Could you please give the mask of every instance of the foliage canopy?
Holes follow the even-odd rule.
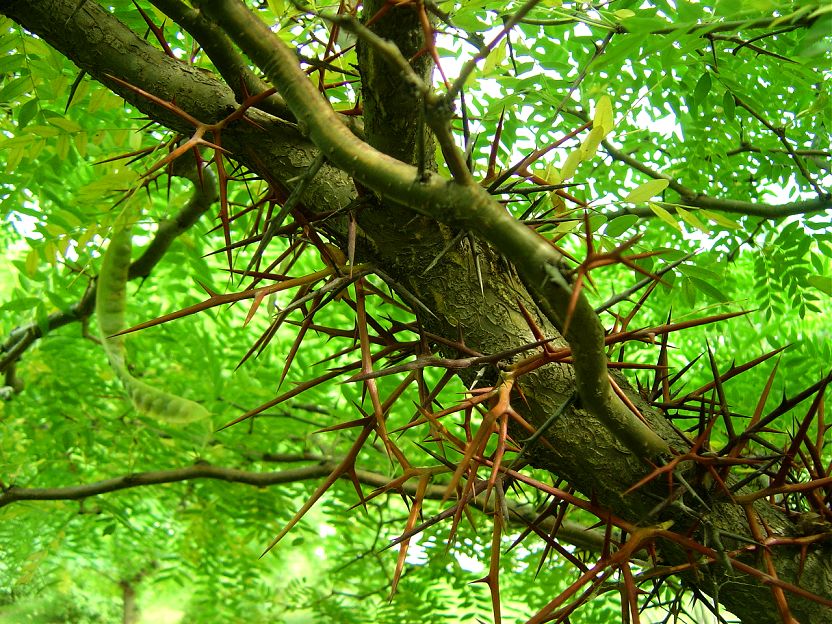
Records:
[[[830,380],[832,289],[830,38],[832,7],[798,1],[422,2],[319,3],[156,0],[2,0],[0,38],[0,203],[8,270],[0,275],[3,399],[0,403],[0,622],[115,621],[251,622],[662,621],[684,611],[689,621],[824,622],[832,616],[832,457],[823,398]]]

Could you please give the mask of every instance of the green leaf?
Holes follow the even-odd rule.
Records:
[[[704,102],[711,89],[712,83],[710,74],[706,71],[697,82],[693,96],[694,103],[698,106]]]
[[[735,117],[735,100],[733,95],[730,90],[726,90],[723,97],[723,112],[724,116],[727,121],[733,121]]]
[[[723,275],[705,267],[694,264],[684,264],[679,267],[680,272],[686,275],[699,278],[712,283],[718,283],[722,281]]]
[[[710,234],[710,230],[692,213],[680,207],[677,207],[677,212],[684,222],[692,227],[706,234]]]
[[[710,297],[710,298],[723,303],[730,301],[726,296],[722,290],[711,283],[695,277],[689,277],[690,281],[696,288]]]
[[[628,194],[623,200],[624,202],[638,203],[643,202],[659,194],[669,185],[669,181],[664,179],[654,179],[642,184]]]
[[[8,102],[16,100],[21,96],[26,93],[31,86],[31,81],[28,75],[24,75],[10,80],[7,80],[0,91],[0,102]]]
[[[593,118],[593,128],[602,128],[602,138],[612,131],[614,124],[613,112],[610,98],[606,95],[602,95],[599,99],[596,105],[595,114]]]
[[[690,277],[682,280],[681,298],[684,305],[689,308],[693,308],[695,306],[697,297],[697,290]]]
[[[615,238],[619,237],[639,221],[639,217],[635,215],[622,215],[607,223],[604,234]]]
[[[30,121],[32,121],[39,111],[40,102],[36,99],[32,99],[22,105],[18,111],[17,117],[18,127],[21,130],[27,126]]]
[[[598,147],[605,136],[605,132],[603,126],[599,126],[593,128],[582,143],[580,148],[581,156],[581,160],[588,160],[594,156]]]
[[[583,158],[583,153],[579,148],[570,153],[560,171],[560,179],[564,182],[572,178]]]
[[[47,122],[67,132],[72,133],[81,131],[81,126],[76,122],[70,119],[63,117],[50,117]]]
[[[720,213],[711,211],[704,209],[699,209],[698,211],[701,215],[723,227],[736,230],[741,230],[742,226],[736,221],[727,217]]]
[[[271,10],[272,14],[276,17],[280,17],[284,14],[285,8],[285,4],[283,0],[268,0],[268,5]]]
[[[677,221],[668,211],[659,205],[649,201],[647,204],[651,211],[664,222],[670,225],[675,229],[681,232],[682,231],[681,227]]]
[[[23,311],[32,309],[40,300],[36,297],[22,297],[20,298],[12,299],[0,305],[0,310],[11,311]]]
[[[486,59],[483,68],[483,75],[488,76],[493,75],[497,69],[502,65],[506,58],[507,52],[507,42],[504,38],[491,52]]]
[[[811,286],[832,297],[832,277],[817,275],[809,275],[806,279],[807,283]]]
[[[594,232],[598,231],[607,221],[607,217],[602,214],[594,214],[589,217],[589,226],[591,231]]]

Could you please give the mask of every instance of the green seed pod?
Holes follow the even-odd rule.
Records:
[[[130,229],[126,227],[115,231],[104,255],[97,285],[96,300],[96,311],[102,341],[113,368],[125,367],[123,337],[113,335],[125,328],[126,288],[131,256],[132,243]]]
[[[127,226],[115,231],[104,255],[98,280],[96,296],[96,311],[102,343],[106,352],[112,368],[120,380],[133,404],[138,411],[174,424],[183,425],[210,418],[210,412],[195,402],[160,390],[133,377],[128,370],[126,362],[126,351],[123,337],[113,335],[125,328],[125,316],[127,285],[132,245],[131,228]]]

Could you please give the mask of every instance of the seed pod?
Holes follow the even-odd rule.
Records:
[[[97,285],[96,300],[96,311],[102,343],[106,352],[112,368],[124,387],[134,406],[138,411],[166,421],[171,424],[186,424],[208,418],[211,413],[203,407],[193,401],[168,393],[134,378],[129,372],[126,361],[126,351],[123,337],[113,335],[124,329],[128,273],[131,259],[132,239],[129,226],[116,230],[104,255]]]

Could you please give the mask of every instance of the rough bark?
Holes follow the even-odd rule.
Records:
[[[474,251],[465,237],[431,269],[426,268],[457,232],[451,227],[390,203],[360,211],[360,255],[371,259],[403,284],[435,313],[435,318],[425,315],[423,321],[431,330],[455,340],[461,329],[467,345],[483,353],[496,353],[534,340],[516,304],[521,300],[549,337],[558,333],[539,311],[521,280],[499,251],[478,241]],[[235,109],[234,93],[220,81],[156,50],[91,0],[82,3],[76,13],[77,0],[19,0],[0,4],[1,11],[48,42],[82,68],[161,124],[187,134],[194,130],[186,122],[106,77],[111,74],[177,105],[203,122],[215,122]],[[561,478],[617,515],[634,522],[644,520],[664,491],[644,488],[625,496],[623,492],[647,473],[644,463],[625,448],[599,421],[581,409],[571,409],[546,434],[555,451],[535,453],[534,464]],[[241,122],[225,130],[222,144],[233,156],[278,186],[302,173],[318,152],[293,124],[254,110],[249,113],[265,131]],[[718,585],[721,603],[747,622],[779,622],[769,589],[747,575],[727,576],[716,566],[701,566],[700,573],[685,580],[712,595]],[[549,366],[521,379],[527,405],[514,405],[532,424],[542,424],[574,390],[574,376],[568,366]],[[801,575],[799,551],[780,547],[772,550],[779,578],[830,599],[832,595],[832,553],[828,544],[809,551]],[[411,121],[400,130],[412,138],[424,129],[389,104],[396,98],[396,82],[385,85],[374,79],[368,64],[362,74],[374,91],[365,99],[367,136],[372,143],[404,160],[414,161],[413,149],[395,152],[385,123],[375,123],[391,111]],[[355,198],[353,179],[326,164],[304,196],[305,205],[320,211],[344,208]],[[726,502],[713,501],[709,522],[724,532],[749,536],[749,531],[741,509]],[[629,394],[645,415],[652,429],[673,446],[685,447],[661,413],[648,409],[631,390]],[[829,622],[832,610],[788,595],[791,612],[802,622]],[[797,531],[787,517],[762,502],[755,508],[773,533],[792,536]],[[408,16],[396,29],[403,41],[418,41],[418,30]],[[667,514],[650,521],[674,519],[676,531],[691,523],[685,516],[669,509]],[[659,550],[666,563],[686,562],[685,554],[669,547]],[[343,224],[332,224],[332,236],[344,236]],[[483,285],[481,291],[474,257],[478,256]],[[728,549],[740,546],[724,537]],[[762,562],[746,559],[748,564],[762,566]]]

